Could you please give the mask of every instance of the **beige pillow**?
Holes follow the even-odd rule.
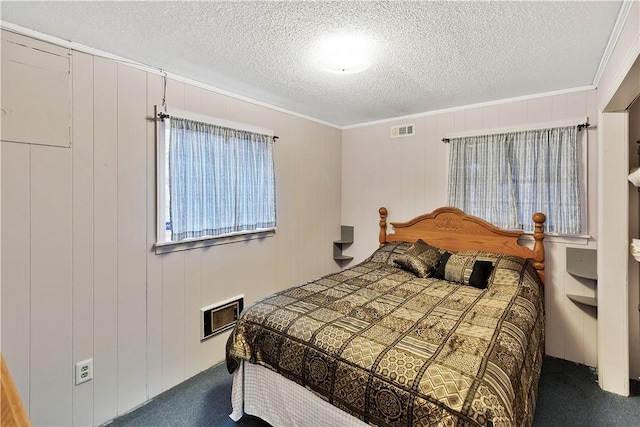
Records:
[[[431,274],[435,267],[440,261],[441,256],[440,251],[436,248],[431,246],[419,238],[405,253],[394,260],[394,263],[404,270],[410,272],[419,277],[427,277]]]

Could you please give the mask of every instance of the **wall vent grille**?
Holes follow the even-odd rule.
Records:
[[[240,295],[235,297],[200,309],[201,313],[201,341],[232,328],[236,323],[243,309],[244,303],[244,295]]]
[[[412,136],[415,134],[415,128],[414,124],[407,124],[405,125],[401,125],[392,127],[391,130],[391,137],[394,138],[398,138]]]

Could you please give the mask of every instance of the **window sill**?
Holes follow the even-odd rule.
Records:
[[[570,244],[587,245],[592,238],[590,235],[568,236],[570,235],[545,234],[544,242],[563,243]],[[521,240],[526,241],[535,241],[532,233],[525,232],[520,238]]]
[[[252,231],[226,234],[226,235],[204,237],[184,240],[175,242],[158,242],[154,244],[155,251],[156,255],[193,249],[202,248],[219,245],[252,240],[261,239],[274,236],[276,229],[263,229],[256,231]]]

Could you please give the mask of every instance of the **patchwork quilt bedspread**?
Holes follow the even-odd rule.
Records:
[[[379,249],[368,259],[353,267],[277,293],[253,304],[244,311],[227,343],[227,367],[233,373],[241,360],[262,365],[306,387],[333,405],[372,425],[389,426],[453,425],[462,426],[527,426],[532,424],[543,353],[544,322],[542,286],[535,271],[526,260],[517,257],[479,252],[459,252],[459,257],[493,262],[488,288],[482,289],[432,278],[418,278],[392,262],[407,249],[408,243],[393,242]]]

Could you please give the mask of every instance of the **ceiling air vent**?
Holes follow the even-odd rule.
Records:
[[[394,138],[398,138],[402,137],[413,136],[415,133],[415,129],[414,124],[409,124],[405,125],[395,126],[391,128],[391,137]]]

